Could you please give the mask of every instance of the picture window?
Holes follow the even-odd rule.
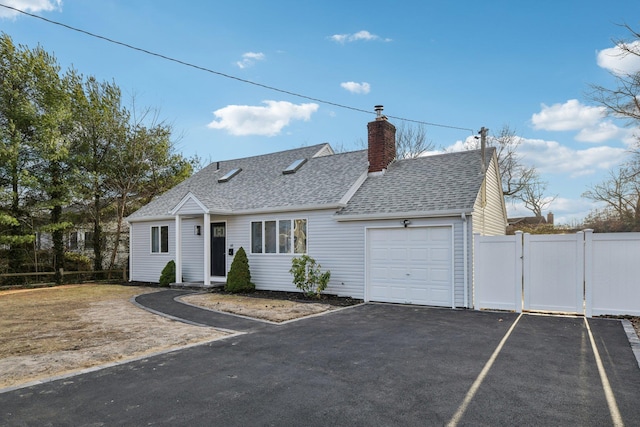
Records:
[[[305,254],[307,250],[307,219],[297,219],[289,220],[283,220],[255,221],[251,223],[251,252],[255,254],[265,253],[292,254]]]

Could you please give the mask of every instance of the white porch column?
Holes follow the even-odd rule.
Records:
[[[182,283],[182,240],[181,219],[180,215],[176,215],[175,220],[175,249],[176,279],[176,283]]]
[[[204,284],[209,286],[211,275],[211,216],[209,213],[205,213],[204,216],[203,233],[204,239],[204,249],[203,247],[204,261],[203,263],[204,267],[203,271],[204,279]]]

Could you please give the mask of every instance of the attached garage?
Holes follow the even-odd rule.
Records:
[[[428,227],[379,228],[369,228],[366,232],[366,286],[367,300],[372,301],[453,307],[453,228],[449,226],[430,226]]]

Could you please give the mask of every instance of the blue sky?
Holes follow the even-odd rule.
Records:
[[[640,28],[640,2],[631,0],[445,1],[242,1],[209,1],[125,0],[0,0],[3,4],[220,73],[354,109],[318,102],[210,73],[151,56],[0,7],[0,30],[12,37],[15,43],[33,47],[39,45],[55,55],[60,65],[103,80],[113,80],[138,107],[155,107],[160,117],[173,125],[177,150],[188,156],[197,154],[207,160],[224,160],[326,142],[342,149],[361,149],[366,137],[366,123],[373,118],[373,105],[383,104],[387,115],[465,129],[426,126],[428,138],[440,149],[460,148],[469,137],[483,126],[496,133],[507,124],[522,138],[521,152],[526,163],[535,166],[548,184],[548,194],[558,196],[549,208],[561,224],[582,219],[595,204],[580,197],[589,186],[600,182],[627,157],[634,132],[587,99],[591,83],[614,87],[613,70],[632,72],[640,69],[640,62],[618,57],[612,40],[629,36],[619,24]],[[510,214],[526,213],[520,206],[508,204]],[[403,122],[391,119],[399,127]]]

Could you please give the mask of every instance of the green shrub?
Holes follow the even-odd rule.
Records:
[[[300,256],[302,257],[292,259],[292,266],[289,272],[293,275],[293,283],[308,297],[313,297],[320,298],[321,292],[325,290],[330,279],[331,274],[329,270],[321,274],[321,265],[317,264],[315,260],[307,255]]]
[[[78,253],[72,252],[65,252],[64,256],[65,258],[65,270],[72,271],[87,271],[92,269],[92,263],[90,258],[84,255]]]
[[[159,280],[160,286],[167,287],[172,283],[176,283],[176,266],[174,260],[170,260],[163,269]]]
[[[241,246],[236,253],[227,276],[227,280],[224,290],[232,293],[251,292],[255,290],[255,284],[251,283],[251,278],[248,259],[245,250]]]

